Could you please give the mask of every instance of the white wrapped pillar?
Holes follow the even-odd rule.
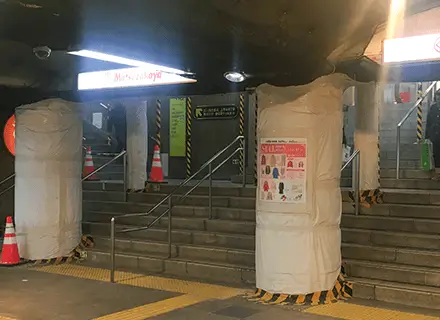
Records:
[[[127,133],[127,150],[128,172],[128,190],[141,190],[145,188],[145,183],[147,180],[147,166],[148,144],[147,104],[147,101],[135,100],[126,100],[124,103],[126,109]]]
[[[340,229],[341,207],[340,175],[342,151],[342,127],[343,123],[342,100],[343,91],[352,82],[348,77],[338,74],[322,77],[307,85],[295,87],[276,87],[268,85],[262,85],[257,88],[259,108],[257,136],[259,144],[258,159],[258,181],[256,207],[256,287],[266,292],[293,295],[301,295],[332,289],[340,272],[341,262],[341,234]]]
[[[356,118],[356,127],[354,135],[354,139],[355,149],[360,150],[360,203],[367,208],[376,203],[381,202],[382,194],[379,190],[379,121],[380,107],[382,94],[381,87],[375,83],[369,83],[367,84],[358,84],[357,89]]]
[[[32,260],[47,259],[66,255],[79,244],[81,235],[82,207],[82,184],[81,180],[82,162],[82,122],[80,106],[60,99],[50,99],[17,108],[16,113],[15,202],[15,220],[18,246],[21,257]]]

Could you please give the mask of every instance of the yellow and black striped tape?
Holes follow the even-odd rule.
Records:
[[[321,291],[304,295],[294,295],[273,293],[257,288],[254,294],[248,295],[244,297],[249,301],[273,305],[313,305],[328,304],[336,302],[339,300],[344,300],[353,296],[353,287],[352,283],[346,281],[342,273],[338,277],[333,288],[330,290]]]
[[[191,97],[187,97],[186,102],[186,174],[187,178],[191,176],[192,170],[192,163],[191,159],[192,155],[191,132],[192,120],[192,101]]]
[[[245,97],[243,93],[242,92],[239,96],[239,134],[240,136],[244,136],[244,132],[245,110],[244,106],[245,102]],[[244,154],[245,150],[241,150],[239,154],[239,165],[240,175],[244,175],[243,170]]]
[[[158,98],[156,101],[156,142],[159,148],[160,150],[161,148],[161,102]]]
[[[92,236],[88,235],[83,235],[81,238],[80,244],[71,251],[69,255],[61,257],[57,257],[49,259],[44,259],[28,261],[30,263],[34,265],[51,265],[67,263],[78,262],[84,260],[84,254],[87,248],[94,248],[94,240]]]
[[[420,101],[417,107],[417,142],[421,142],[423,138],[422,127],[422,122],[423,118],[422,117],[422,106],[423,104],[422,100],[420,100]],[[422,99],[423,95],[422,86],[422,82],[418,83],[417,94],[417,98],[420,99]]]
[[[258,183],[258,137],[257,133],[258,129],[258,97],[256,91],[255,93],[255,106],[254,127],[255,143],[254,158],[255,156],[254,163],[254,183],[256,187]]]
[[[360,205],[366,208],[371,208],[371,206],[375,204],[379,204],[383,203],[383,199],[384,193],[379,189],[376,189],[372,190],[360,190],[360,197],[359,201]],[[355,197],[354,196],[354,192],[350,190],[349,195],[350,199],[354,202]]]

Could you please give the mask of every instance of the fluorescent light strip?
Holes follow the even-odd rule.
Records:
[[[152,69],[170,73],[179,74],[192,74],[181,70],[177,69],[145,62],[117,56],[90,50],[81,50],[77,51],[71,51],[67,53],[69,54],[89,58],[104,61],[116,63],[134,67],[139,67]]]
[[[431,61],[440,59],[440,34],[427,34],[427,35],[408,37],[404,38],[386,39],[384,42],[384,63],[414,62],[415,61]]]

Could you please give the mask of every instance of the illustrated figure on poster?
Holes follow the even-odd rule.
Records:
[[[261,164],[262,166],[266,165],[266,159],[265,155],[262,155],[261,160]]]
[[[275,155],[271,155],[270,160],[270,165],[273,167],[277,165],[276,160],[276,159]]]
[[[281,175],[282,176],[286,175],[285,174],[285,169],[286,171],[285,167],[283,167],[280,169]]]
[[[270,175],[271,171],[271,170],[270,166],[266,166],[266,174],[269,175]]]
[[[293,162],[292,161],[288,161],[287,167],[289,168],[293,168]]]
[[[267,199],[268,200],[273,200],[273,197],[271,192],[268,192]]]
[[[299,168],[303,168],[304,166],[304,164],[301,160],[298,165]]]
[[[279,194],[284,194],[284,184],[285,183],[281,182],[279,184]]]
[[[286,155],[282,154],[284,155],[281,155],[281,166],[285,166],[286,160]]]
[[[276,190],[276,184],[273,180],[272,182],[271,187],[272,190]]]
[[[267,181],[264,181],[263,188],[263,189],[265,192],[269,191],[269,185]]]
[[[273,173],[272,171],[273,177],[274,179],[278,179],[279,175],[279,171],[278,168],[274,167],[276,168],[273,168]]]

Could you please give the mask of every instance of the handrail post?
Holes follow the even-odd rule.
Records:
[[[168,200],[168,258],[171,258],[172,256],[172,198],[171,196]]]
[[[243,174],[242,181],[242,186],[245,187],[246,185],[246,140],[244,136],[243,139],[242,144],[243,152],[242,150],[243,155],[242,170]]]
[[[115,217],[112,217],[111,222],[111,236],[110,234],[111,242],[110,262],[111,263],[110,276],[110,282],[113,283],[115,282]]]
[[[399,179],[400,177],[400,149],[401,131],[401,126],[399,125],[397,126],[396,141],[396,179]]]
[[[209,219],[212,219],[212,173],[212,163],[209,163],[209,167],[208,165],[209,171],[209,184],[208,199],[209,215]]]
[[[127,202],[127,167],[127,153],[125,153],[123,157],[123,186],[124,198],[124,202]]]
[[[355,215],[359,215],[360,207],[360,156],[360,152],[358,152],[357,155],[354,160],[354,178],[352,182],[353,182],[354,186],[353,185],[354,190],[355,204]]]

